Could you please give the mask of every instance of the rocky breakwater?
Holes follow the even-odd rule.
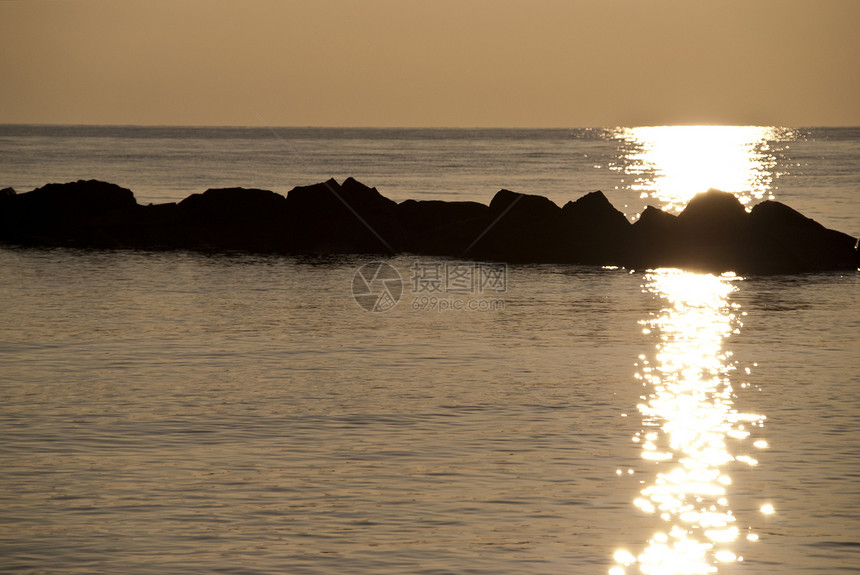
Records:
[[[732,271],[743,274],[775,274],[858,269],[857,239],[827,228],[781,203],[767,200],[746,211],[734,195],[714,190],[695,196],[678,216],[649,206],[633,224],[598,191],[560,207],[545,197],[501,190],[488,205],[472,202],[414,201],[395,202],[350,177],[341,184],[334,180],[293,189],[285,196],[266,190],[241,188],[211,189],[176,203],[140,206],[129,189],[94,180],[48,185],[23,194],[9,188],[0,191],[0,243],[32,246],[67,246],[89,248],[175,249],[302,254],[384,254],[407,253],[515,263],[549,263],[622,266],[634,269],[670,267],[713,272]]]

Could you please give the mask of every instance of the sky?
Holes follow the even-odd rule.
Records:
[[[0,123],[160,125],[454,127],[594,127],[699,124],[802,126],[860,125],[860,0],[713,0],[655,1],[640,0],[418,1],[404,0],[0,0]]]

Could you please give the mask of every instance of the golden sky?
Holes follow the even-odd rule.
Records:
[[[686,124],[825,125],[860,125],[860,0],[722,0],[718,1],[578,0],[481,1],[339,0],[7,0],[0,3],[0,123],[207,125],[465,127],[570,127]]]

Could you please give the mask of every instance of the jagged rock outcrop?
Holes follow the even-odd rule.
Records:
[[[408,201],[397,203],[381,195],[379,191],[350,178],[340,184],[334,180],[292,189],[285,197],[267,190],[239,188],[211,189],[176,203],[140,206],[129,189],[95,180],[48,185],[19,195],[13,188],[0,189],[0,242],[23,245],[73,246],[95,248],[180,249],[306,254],[362,253],[367,254],[409,253],[517,263],[558,263],[623,266],[635,269],[674,267],[715,272],[730,271],[746,274],[798,273],[831,270],[852,270],[858,267],[857,239],[827,228],[781,203],[766,200],[748,212],[733,194],[712,190],[694,197],[677,217],[650,206],[633,225],[600,191],[591,193],[560,207],[545,197],[500,190],[488,205],[475,202]]]
[[[648,267],[647,262],[667,261],[676,241],[675,234],[677,216],[671,214],[649,205],[642,213],[637,221],[631,225],[629,246],[625,258],[625,263],[635,268],[641,268]]]
[[[781,203],[773,201],[761,202],[748,213],[735,195],[717,190],[711,190],[694,197],[677,217],[649,206],[633,226],[633,236],[626,264],[631,267],[676,267],[695,270],[766,274],[791,273],[846,269],[857,269],[856,239],[839,231],[830,230]]]
[[[613,206],[601,191],[595,191],[568,203],[562,208],[560,246],[566,262],[599,265],[621,265],[629,248],[631,235],[631,224],[625,216]]]
[[[860,266],[856,239],[846,234],[829,229],[782,203],[768,200],[754,206],[748,217],[750,230],[748,238],[751,257],[747,268],[764,274],[808,272],[821,270],[856,269]]]
[[[404,250],[404,233],[397,216],[397,203],[379,194],[377,190],[348,177],[341,186],[333,178],[323,183],[295,188],[288,193],[286,199],[287,216],[285,221],[287,228],[284,238],[286,251],[318,253],[374,253],[391,254]]]

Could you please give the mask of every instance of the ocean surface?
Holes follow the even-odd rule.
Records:
[[[566,266],[503,266],[403,255],[389,259],[21,248],[0,246],[0,573],[545,574],[840,574],[860,571],[860,273],[763,277]],[[144,204],[177,201],[211,187],[246,186],[286,193],[294,186],[353,176],[393,199],[489,200],[501,188],[547,196],[560,206],[598,188],[633,221],[647,204],[676,211],[695,193],[713,187],[735,192],[747,206],[772,197],[831,227],[860,237],[860,128],[682,127],[569,130],[464,130],[0,126],[0,184],[22,192],[52,182],[94,178],[124,185]]]

